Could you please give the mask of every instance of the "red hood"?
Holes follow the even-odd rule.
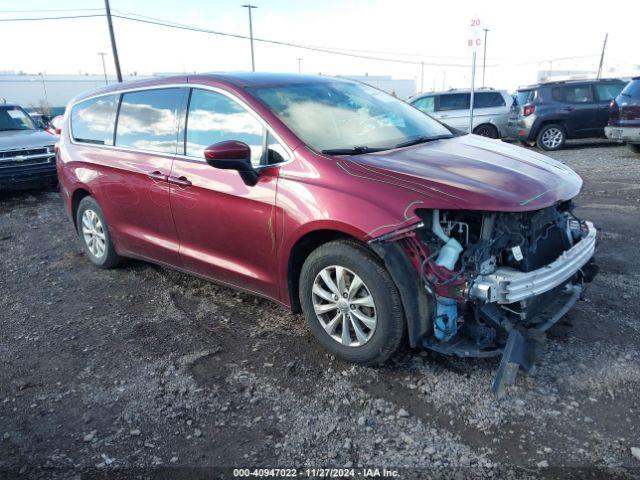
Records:
[[[514,211],[534,210],[552,205],[559,201],[571,199],[578,194],[582,186],[582,179],[567,166],[535,151],[473,135],[451,138],[390,151],[354,156],[344,162],[344,166],[371,180],[389,183],[415,192],[419,190],[431,199],[425,206],[471,210]]]

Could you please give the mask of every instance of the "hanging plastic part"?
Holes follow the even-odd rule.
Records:
[[[434,334],[437,339],[441,341],[447,341],[457,334],[457,304],[455,300],[450,298],[440,296],[436,296],[436,315],[434,321]],[[435,262],[437,265],[453,271],[463,248],[458,241],[447,236],[442,228],[438,209],[433,209],[432,230],[435,235],[442,240],[445,244],[441,249]]]
[[[434,322],[434,334],[437,339],[446,342],[457,334],[457,304],[455,300],[449,298],[437,296],[436,316]]]

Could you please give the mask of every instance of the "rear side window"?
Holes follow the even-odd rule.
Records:
[[[594,103],[593,93],[590,85],[578,85],[574,86],[552,87],[552,97],[554,101],[573,103]]]
[[[114,130],[116,115],[119,99],[119,94],[114,94],[90,99],[79,103],[73,106],[71,113],[71,131],[73,139],[78,142],[106,145],[113,145]]]
[[[532,101],[534,94],[535,90],[520,90],[516,92],[514,100],[515,105],[522,106]]]
[[[474,94],[474,108],[488,108],[505,106],[506,104],[503,97],[500,93],[496,92],[480,92]]]
[[[440,95],[439,102],[439,111],[455,110],[461,110],[468,109],[470,100],[470,94],[458,93],[460,94],[446,94]]]
[[[622,91],[621,93],[626,96],[639,97],[640,97],[640,80],[634,80],[630,82],[626,85],[626,86]]]
[[[220,93],[193,88],[190,101],[186,129],[186,156],[204,158],[204,149],[218,142],[234,140],[246,143],[251,148],[251,162],[255,166],[262,164],[263,148],[263,126],[256,118],[235,101]],[[276,161],[274,156],[272,162]]]
[[[617,83],[608,83],[606,84],[596,84],[594,85],[599,102],[608,102],[614,99],[621,91],[625,84]]]
[[[116,135],[116,146],[126,147],[162,153],[175,153],[177,146],[177,136],[176,113],[183,94],[183,90],[176,88],[169,89],[157,89],[124,93],[118,116]]]
[[[435,96],[429,96],[418,99],[412,103],[413,106],[426,113],[430,113],[434,111],[435,107]]]

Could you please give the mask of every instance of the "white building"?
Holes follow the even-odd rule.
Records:
[[[72,98],[84,91],[91,90],[104,86],[106,82],[103,75],[48,75],[4,73],[0,73],[0,98],[4,98],[6,102],[18,104],[28,109],[42,110],[48,108],[54,111],[54,114],[58,114]],[[145,78],[150,78],[145,76],[125,76],[122,80],[127,81]],[[108,83],[116,83],[116,78],[108,77]]]
[[[361,76],[345,75],[341,75],[342,78],[346,78],[362,82],[392,94],[401,99],[406,99],[416,93],[416,83],[414,79],[395,79],[390,76],[385,75],[381,76],[374,76],[367,75]]]

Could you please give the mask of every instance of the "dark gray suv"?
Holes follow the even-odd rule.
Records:
[[[607,124],[609,115],[609,104],[621,91],[627,83],[618,79],[577,80],[543,83],[518,89],[510,112],[507,131],[509,137],[527,145],[535,144],[545,150],[556,150],[561,149],[567,139],[594,137],[604,137],[604,128]]]

